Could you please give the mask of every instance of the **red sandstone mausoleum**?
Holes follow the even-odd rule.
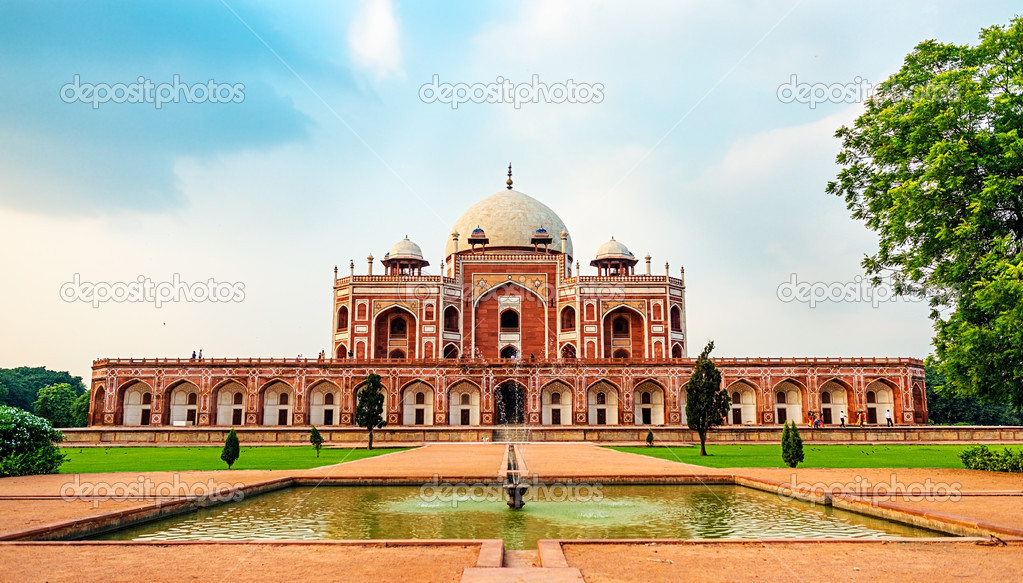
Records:
[[[374,257],[369,255],[365,275],[356,275],[354,263],[346,277],[334,277],[330,352],[317,359],[99,359],[93,363],[91,426],[352,426],[356,394],[368,373],[380,374],[387,390],[386,415],[389,426],[482,426],[514,424],[537,426],[685,426],[686,386],[695,360],[688,358],[684,268],[677,277],[652,274],[649,254],[637,274],[638,258],[614,238],[599,247],[590,262],[598,275],[581,276],[568,230],[558,215],[540,202],[512,188],[510,172],[507,188],[475,204],[455,222],[438,275],[423,275],[427,263],[419,246],[405,236],[381,260],[383,273],[374,273]],[[809,412],[819,412],[825,424],[838,424],[842,412],[851,423],[861,411],[870,423],[883,422],[888,409],[899,424],[927,422],[923,362],[909,358],[715,358],[733,402],[727,424],[774,425],[790,420],[805,424]]]

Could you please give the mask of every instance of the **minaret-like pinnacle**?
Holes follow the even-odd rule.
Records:
[[[512,189],[513,182],[512,179],[512,167],[511,163],[509,163],[508,172],[508,178],[506,182],[508,191]]]

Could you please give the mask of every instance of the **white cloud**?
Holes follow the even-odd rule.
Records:
[[[391,76],[403,79],[405,75],[402,65],[402,55],[400,39],[400,26],[394,8],[390,0],[364,0],[361,7],[349,27],[348,42],[353,61],[357,66],[372,71],[378,81]]]

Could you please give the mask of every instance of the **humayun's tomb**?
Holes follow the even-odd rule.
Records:
[[[590,263],[598,274],[581,276],[569,232],[559,216],[542,203],[512,188],[509,168],[508,188],[476,203],[455,222],[438,275],[423,275],[428,263],[418,245],[405,236],[380,259],[384,272],[377,275],[372,254],[362,276],[350,262],[348,276],[334,278],[330,349],[320,358],[294,359],[99,359],[93,365],[90,426],[307,426],[353,428],[355,397],[369,372],[380,374],[385,386],[387,428],[430,425],[455,429],[501,425],[554,426],[685,426],[686,386],[695,360],[688,357],[684,268],[676,276],[652,274],[650,256],[637,274],[638,260],[624,243],[612,239],[597,248]],[[776,425],[787,420],[806,423],[809,411],[819,412],[824,424],[838,424],[842,412],[850,422],[862,411],[868,423],[883,422],[888,409],[900,425],[927,422],[923,362],[908,358],[715,358],[733,402],[727,425]]]

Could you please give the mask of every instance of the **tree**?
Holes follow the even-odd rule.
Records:
[[[960,396],[946,391],[938,392],[937,387],[946,386],[944,375],[933,366],[928,365],[925,370],[926,376],[927,404],[928,416],[931,423],[939,425],[961,424],[970,425],[992,425],[1015,426],[1023,425],[1023,419],[1020,414],[1011,410],[1010,406],[1002,404],[984,403],[977,397]]]
[[[355,421],[358,426],[366,428],[369,434],[368,449],[372,450],[374,429],[385,426],[386,422],[383,415],[385,396],[381,390],[383,387],[379,375],[371,372],[367,377],[366,386],[358,394],[355,416]]]
[[[652,431],[652,429],[648,429],[648,432],[646,436],[646,441],[647,447],[652,447],[653,445],[654,439],[654,435]]]
[[[55,385],[44,387],[39,390],[34,406],[35,414],[45,419],[54,427],[75,427],[75,403],[77,396],[71,386],[65,383]]]
[[[782,452],[782,457],[787,466],[794,469],[798,464],[804,460],[803,444],[794,420],[784,424],[781,440]]]
[[[310,435],[310,442],[316,450],[316,455],[318,459],[320,451],[324,440],[319,432],[315,426],[312,425]]]
[[[700,456],[707,456],[705,445],[707,432],[713,427],[722,424],[731,405],[731,400],[726,390],[721,387],[721,373],[708,356],[715,346],[711,340],[697,359],[689,382],[686,388],[687,392],[686,411],[688,426],[698,433],[700,440]]]
[[[9,390],[5,401],[8,405],[18,407],[30,412],[34,412],[34,405],[39,389],[48,386],[64,383],[70,384],[76,395],[84,393],[86,389],[80,377],[71,375],[65,371],[54,371],[39,367],[20,367],[12,369],[0,369],[0,382]]]
[[[73,427],[84,427],[88,425],[88,421],[90,402],[90,395],[89,391],[87,391],[78,396],[73,405]]]
[[[228,470],[236,462],[240,455],[240,443],[234,428],[231,428],[226,438],[225,443],[220,457],[228,466]]]
[[[48,421],[18,408],[0,405],[0,477],[18,476],[56,473],[66,457],[57,444],[64,440],[64,435],[52,427]]]
[[[879,85],[854,125],[837,130],[843,146],[837,160],[843,168],[826,190],[844,198],[853,216],[879,235],[878,252],[865,258],[862,264],[875,283],[890,275],[896,294],[929,299],[935,330],[935,355],[929,360],[948,378],[942,392],[1023,406],[1023,18],[1017,17],[1008,25],[983,29],[977,46],[945,44],[932,40],[918,44],[898,72]]]

